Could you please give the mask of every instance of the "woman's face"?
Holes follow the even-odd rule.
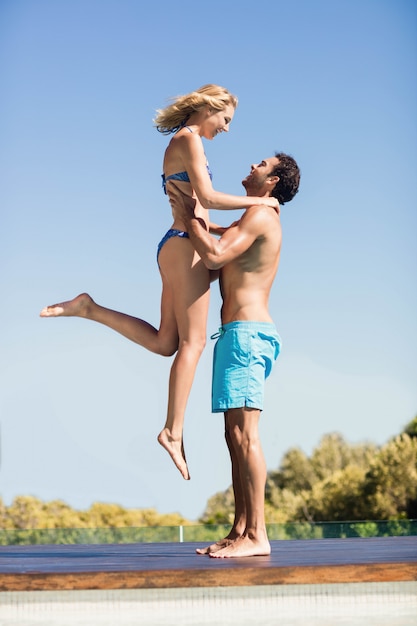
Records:
[[[233,118],[235,111],[234,107],[231,105],[227,105],[222,111],[216,111],[208,110],[208,116],[204,124],[204,132],[203,136],[208,139],[212,139],[221,132],[229,132],[229,126]]]

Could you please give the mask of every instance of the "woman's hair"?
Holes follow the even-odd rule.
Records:
[[[293,199],[293,198],[298,192],[300,181],[300,170],[294,158],[286,154],[276,152],[274,156],[280,160],[278,164],[270,174],[270,176],[279,176],[279,180],[271,193],[271,195],[277,199],[281,205],[283,205]]]
[[[231,105],[236,109],[239,100],[225,88],[214,84],[207,84],[188,94],[173,98],[171,104],[163,109],[157,109],[154,124],[158,131],[164,134],[170,134],[175,132],[185,125],[191,114],[207,106],[216,111],[222,111],[226,106]]]

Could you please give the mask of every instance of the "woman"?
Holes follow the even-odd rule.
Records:
[[[159,330],[144,321],[101,306],[94,302],[88,294],[80,294],[74,300],[46,307],[41,312],[41,317],[72,316],[83,317],[106,325],[149,350],[165,356],[176,354],[170,371],[167,416],[165,426],[158,436],[159,443],[167,450],[184,478],[190,479],[183,446],[183,429],[185,410],[198,362],[205,345],[209,296],[210,274],[190,243],[184,223],[173,208],[173,223],[158,245],[157,258],[162,280],[161,317]],[[209,84],[183,96],[175,98],[169,106],[158,111],[154,121],[157,130],[165,134],[174,134],[164,154],[163,169],[163,187],[169,198],[169,181],[174,181],[183,192],[197,198],[195,213],[209,227],[208,209],[238,209],[266,203],[278,209],[277,199],[229,195],[215,190],[212,185],[211,174],[204,152],[202,138],[210,140],[222,132],[228,132],[238,102],[236,97],[223,87]]]

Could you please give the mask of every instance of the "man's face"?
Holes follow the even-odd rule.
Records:
[[[278,165],[279,161],[277,157],[272,157],[262,160],[260,163],[251,165],[251,172],[246,178],[242,180],[242,184],[245,188],[248,195],[255,195],[259,196],[264,194],[268,189],[265,187],[265,183],[271,175],[274,168]]]

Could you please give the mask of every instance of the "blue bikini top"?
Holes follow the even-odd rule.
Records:
[[[176,180],[186,182],[190,182],[190,180],[187,171],[182,171],[184,172],[175,173],[168,176],[166,178],[164,174],[161,175],[162,179],[162,185],[165,194],[167,194],[166,187],[166,182],[169,180]],[[207,162],[207,170],[211,180],[212,180],[213,176],[208,164]],[[184,126],[189,132],[193,132],[188,126]]]

